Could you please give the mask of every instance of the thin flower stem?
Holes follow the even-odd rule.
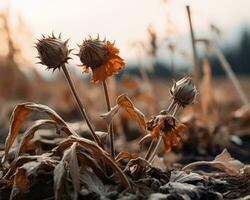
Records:
[[[110,139],[110,152],[113,158],[115,158],[115,154],[114,141],[114,137],[113,126],[112,121],[108,128],[108,131]],[[103,84],[103,88],[106,100],[107,108],[109,112],[111,110],[111,106],[110,101],[108,90],[106,80],[105,80],[101,83]]]
[[[161,134],[158,139],[157,143],[151,156],[148,161],[151,163],[152,163],[159,148],[162,140],[162,136],[163,138],[162,134]]]
[[[172,114],[172,116],[175,116],[180,107],[179,103],[178,105],[177,103]]]
[[[147,152],[145,156],[145,160],[147,160],[151,157],[150,156],[152,153],[154,149],[155,145],[155,140],[154,138],[151,142]]]
[[[80,111],[82,116],[85,120],[90,130],[92,136],[96,143],[101,147],[102,147],[101,141],[100,140],[97,135],[96,135],[87,115],[84,107],[80,100],[79,96],[71,79],[68,71],[65,65],[60,66],[62,67],[64,73],[69,85],[74,96],[78,105],[78,107]]]
[[[147,160],[151,163],[152,163],[154,159],[160,145],[162,140],[162,136],[163,138],[162,134],[161,134],[158,139],[158,141],[153,150],[150,150],[151,155],[148,159],[144,158]],[[173,109],[173,113],[170,115],[174,117],[179,109],[180,107],[180,105],[179,104],[175,104],[175,102],[176,101],[172,100],[167,110],[167,113],[170,113]],[[154,142],[152,141],[150,145],[151,148],[151,144]]]
[[[145,157],[146,158],[144,159],[149,161],[149,158],[153,157],[151,156],[152,152],[155,152],[156,154],[157,149],[155,148],[159,148],[153,144],[156,142],[153,140],[151,142],[148,150]],[[176,100],[172,99],[167,109],[167,110],[164,111],[165,114],[166,112],[166,114],[171,112],[173,109],[175,105],[175,101]]]

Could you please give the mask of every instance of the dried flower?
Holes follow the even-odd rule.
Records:
[[[171,89],[170,88],[170,93],[175,102],[184,107],[193,103],[194,103],[197,94],[197,90],[191,78],[187,77],[186,77],[174,83]]]
[[[95,40],[90,37],[89,39],[84,39],[83,44],[79,46],[80,50],[78,55],[84,67],[83,71],[87,73],[89,72],[90,67],[93,73],[92,80],[92,82],[97,83],[100,81],[103,81],[108,77],[119,72],[124,66],[125,65],[124,60],[120,57],[118,56],[119,52],[119,50],[113,45],[115,44],[105,40],[100,41],[98,36]]]
[[[35,46],[38,52],[40,61],[39,63],[47,66],[49,70],[50,69],[53,69],[53,71],[60,68],[60,67],[66,63],[67,63],[68,59],[70,59],[68,56],[70,52],[70,51],[67,46],[67,44],[68,40],[64,41],[61,40],[61,38],[60,34],[58,38],[55,37],[53,33],[52,32],[52,36],[48,36],[48,37],[43,36],[42,39],[39,39]]]
[[[161,115],[158,115],[148,122],[147,123],[147,128],[150,132],[151,130],[151,136],[155,138],[160,136],[162,134],[163,139],[165,147],[165,151],[167,152],[171,151],[172,147],[177,146],[180,141],[182,137],[181,138],[181,133],[185,128],[185,126],[181,123],[177,121],[177,119],[172,116],[168,115],[164,115],[160,114]]]

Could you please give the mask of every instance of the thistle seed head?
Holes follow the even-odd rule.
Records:
[[[53,69],[53,71],[60,68],[63,64],[67,63],[68,59],[70,59],[68,56],[70,52],[67,45],[68,39],[67,41],[63,41],[61,40],[61,36],[60,34],[58,38],[55,37],[53,33],[52,32],[52,36],[48,36],[48,37],[43,36],[42,39],[39,39],[35,47],[37,49],[39,56],[37,57],[41,60],[40,61],[39,63],[47,66],[49,70],[50,69]]]
[[[107,46],[105,40],[101,41],[98,36],[96,39],[92,39],[91,36],[89,39],[85,39],[83,42],[83,44],[79,46],[80,48],[79,54],[78,55],[83,65],[90,67],[91,69],[95,69],[99,67],[103,64],[107,62],[108,58],[109,51]]]
[[[173,99],[180,105],[184,107],[193,103],[194,103],[197,94],[197,90],[191,78],[190,77],[186,77],[174,83],[171,89],[170,88],[170,93]]]

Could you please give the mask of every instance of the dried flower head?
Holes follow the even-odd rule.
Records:
[[[105,40],[101,41],[98,36],[95,40],[90,37],[89,39],[84,39],[83,44],[79,46],[80,50],[78,55],[84,67],[83,71],[89,73],[89,68],[91,68],[93,74],[92,78],[92,82],[97,83],[104,80],[108,77],[119,72],[124,66],[125,65],[124,60],[120,57],[119,56],[119,50],[113,45],[115,44]]]
[[[175,102],[184,107],[193,103],[194,103],[197,94],[197,90],[191,78],[190,77],[186,77],[174,83],[171,89],[170,88],[170,93]]]
[[[60,68],[63,64],[67,63],[68,59],[70,59],[68,56],[70,52],[70,51],[67,46],[67,44],[68,40],[64,41],[61,40],[61,36],[60,34],[58,38],[55,37],[53,33],[52,32],[52,36],[48,36],[48,37],[43,36],[42,39],[39,39],[35,46],[38,52],[40,61],[39,63],[47,66],[49,70],[50,69],[53,69],[53,71]]]
[[[158,137],[162,134],[165,147],[165,151],[167,152],[171,151],[172,147],[177,146],[180,141],[182,138],[181,133],[185,128],[186,127],[175,118],[173,116],[160,114],[161,115],[158,115],[148,122],[147,123],[147,128],[150,132],[151,130],[151,136],[154,137]]]

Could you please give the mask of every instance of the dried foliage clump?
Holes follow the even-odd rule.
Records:
[[[149,79],[148,71],[144,68],[140,69],[140,78],[123,77],[117,81],[113,76],[125,68],[125,62],[115,44],[105,39],[100,41],[99,35],[95,40],[91,36],[83,41],[75,55],[79,57],[84,72],[92,71],[91,82],[96,84],[86,85],[75,76],[70,74],[68,60],[74,58],[69,47],[68,42],[61,39],[61,34],[57,37],[53,35],[48,37],[42,36],[35,45],[38,55],[39,63],[45,66],[50,70],[62,72],[69,86],[67,89],[59,77],[55,80],[54,87],[50,87],[37,75],[38,83],[34,82],[33,90],[54,90],[49,94],[39,96],[45,99],[52,95],[54,99],[48,103],[53,109],[45,105],[30,102],[18,103],[12,112],[10,119],[9,129],[4,146],[0,144],[0,199],[116,199],[120,200],[131,199],[181,199],[185,200],[196,199],[249,199],[250,193],[250,170],[249,161],[249,128],[250,112],[249,105],[245,105],[231,114],[226,118],[224,113],[219,113],[219,107],[216,103],[216,95],[213,93],[211,67],[206,56],[204,60],[203,73],[203,88],[199,85],[198,74],[194,73],[193,78],[187,76],[175,82],[169,87],[165,86],[162,82]],[[143,43],[139,44],[151,59],[152,64],[157,55],[160,39],[153,26],[149,26],[147,30],[149,35],[149,50]],[[9,58],[11,65],[15,64],[15,49],[9,37]],[[0,117],[0,121],[7,118],[13,103],[3,108],[3,113]],[[177,52],[177,46],[173,43],[169,43],[169,50],[172,55]],[[210,45],[210,40],[191,38],[194,46],[196,42],[205,41],[206,47]],[[64,106],[66,112],[57,112],[60,103]],[[173,60],[171,57],[172,76],[176,75]],[[215,32],[220,33],[218,27],[210,26]],[[86,95],[81,96],[81,89]],[[78,120],[74,122],[65,122],[70,120]],[[97,82],[102,84],[101,90]]]

